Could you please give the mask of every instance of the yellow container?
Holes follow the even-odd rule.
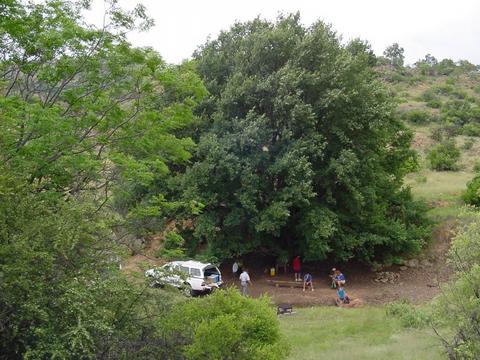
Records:
[[[275,269],[273,266],[270,270],[270,274],[272,277],[275,276]]]

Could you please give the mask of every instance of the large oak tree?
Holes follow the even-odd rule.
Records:
[[[204,212],[197,217],[194,235],[198,243],[206,243],[211,254],[223,258],[262,249],[283,257],[288,253],[301,253],[309,260],[322,260],[329,256],[342,260],[356,258],[368,261],[416,251],[422,246],[426,227],[420,206],[412,201],[409,191],[403,187],[403,177],[416,160],[414,151],[409,148],[413,136],[395,116],[395,102],[376,77],[373,69],[375,58],[367,43],[355,39],[345,46],[338,35],[326,24],[318,22],[307,28],[302,25],[298,15],[290,15],[271,22],[258,19],[244,23],[238,23],[201,47],[195,55],[199,71],[211,95],[199,110],[207,122],[206,131],[200,136],[196,161],[186,174],[184,185],[184,197],[205,204]]]

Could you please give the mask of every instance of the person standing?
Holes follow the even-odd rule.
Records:
[[[242,294],[243,296],[247,296],[248,294],[248,286],[252,284],[251,283],[250,277],[248,273],[248,269],[244,268],[242,273],[241,273],[239,278],[241,283],[242,290]]]
[[[297,255],[293,260],[292,264],[295,275],[295,281],[302,281],[301,276],[301,263],[300,256]]]
[[[332,268],[331,272],[329,276],[331,279],[331,287],[332,289],[336,289],[337,288],[336,279],[337,272],[336,268]]]
[[[236,260],[235,260],[232,266],[232,271],[233,275],[237,275],[239,268],[239,266]]]

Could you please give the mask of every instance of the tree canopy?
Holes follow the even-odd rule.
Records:
[[[259,19],[235,25],[198,49],[195,55],[198,70],[211,95],[201,104],[198,110],[205,120],[207,129],[201,134],[193,165],[188,170],[182,182],[184,199],[197,201],[206,207],[196,219],[194,238],[197,243],[206,243],[211,254],[221,258],[263,249],[278,255],[300,253],[310,260],[321,260],[329,256],[343,260],[355,257],[366,261],[418,250],[423,243],[426,227],[421,206],[413,202],[408,189],[403,187],[402,178],[416,161],[415,154],[409,147],[413,135],[394,115],[395,104],[376,77],[372,68],[375,59],[368,44],[356,39],[344,46],[330,26],[319,21],[308,28],[301,25],[298,14],[280,17],[275,23]]]
[[[391,65],[398,68],[403,66],[404,62],[404,51],[403,47],[400,47],[398,43],[394,43],[385,49],[384,54],[385,57],[389,60]]]
[[[81,14],[88,1],[72,2],[53,0],[42,2],[28,2],[9,0],[0,4],[0,203],[0,359],[24,359],[157,358],[165,348],[165,343],[155,337],[156,317],[168,303],[168,296],[152,295],[142,281],[131,281],[119,271],[118,262],[123,250],[121,228],[137,204],[132,200],[124,213],[116,212],[109,200],[112,195],[120,192],[119,185],[133,183],[139,186],[162,180],[172,166],[186,163],[195,144],[191,139],[177,133],[194,120],[193,108],[206,92],[199,78],[187,64],[179,67],[168,66],[154,50],[134,48],[125,40],[125,32],[134,28],[148,27],[150,22],[141,6],[128,13],[119,8],[115,1],[107,2],[104,27],[98,28],[85,24]],[[147,337],[152,343],[141,342]]]

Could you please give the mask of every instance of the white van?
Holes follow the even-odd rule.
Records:
[[[216,266],[209,263],[203,263],[196,261],[188,260],[190,261],[176,261],[168,263],[159,268],[150,269],[145,272],[146,276],[153,279],[152,286],[159,286],[170,285],[182,289],[187,295],[193,295],[201,293],[211,292],[223,285],[220,271]]]

